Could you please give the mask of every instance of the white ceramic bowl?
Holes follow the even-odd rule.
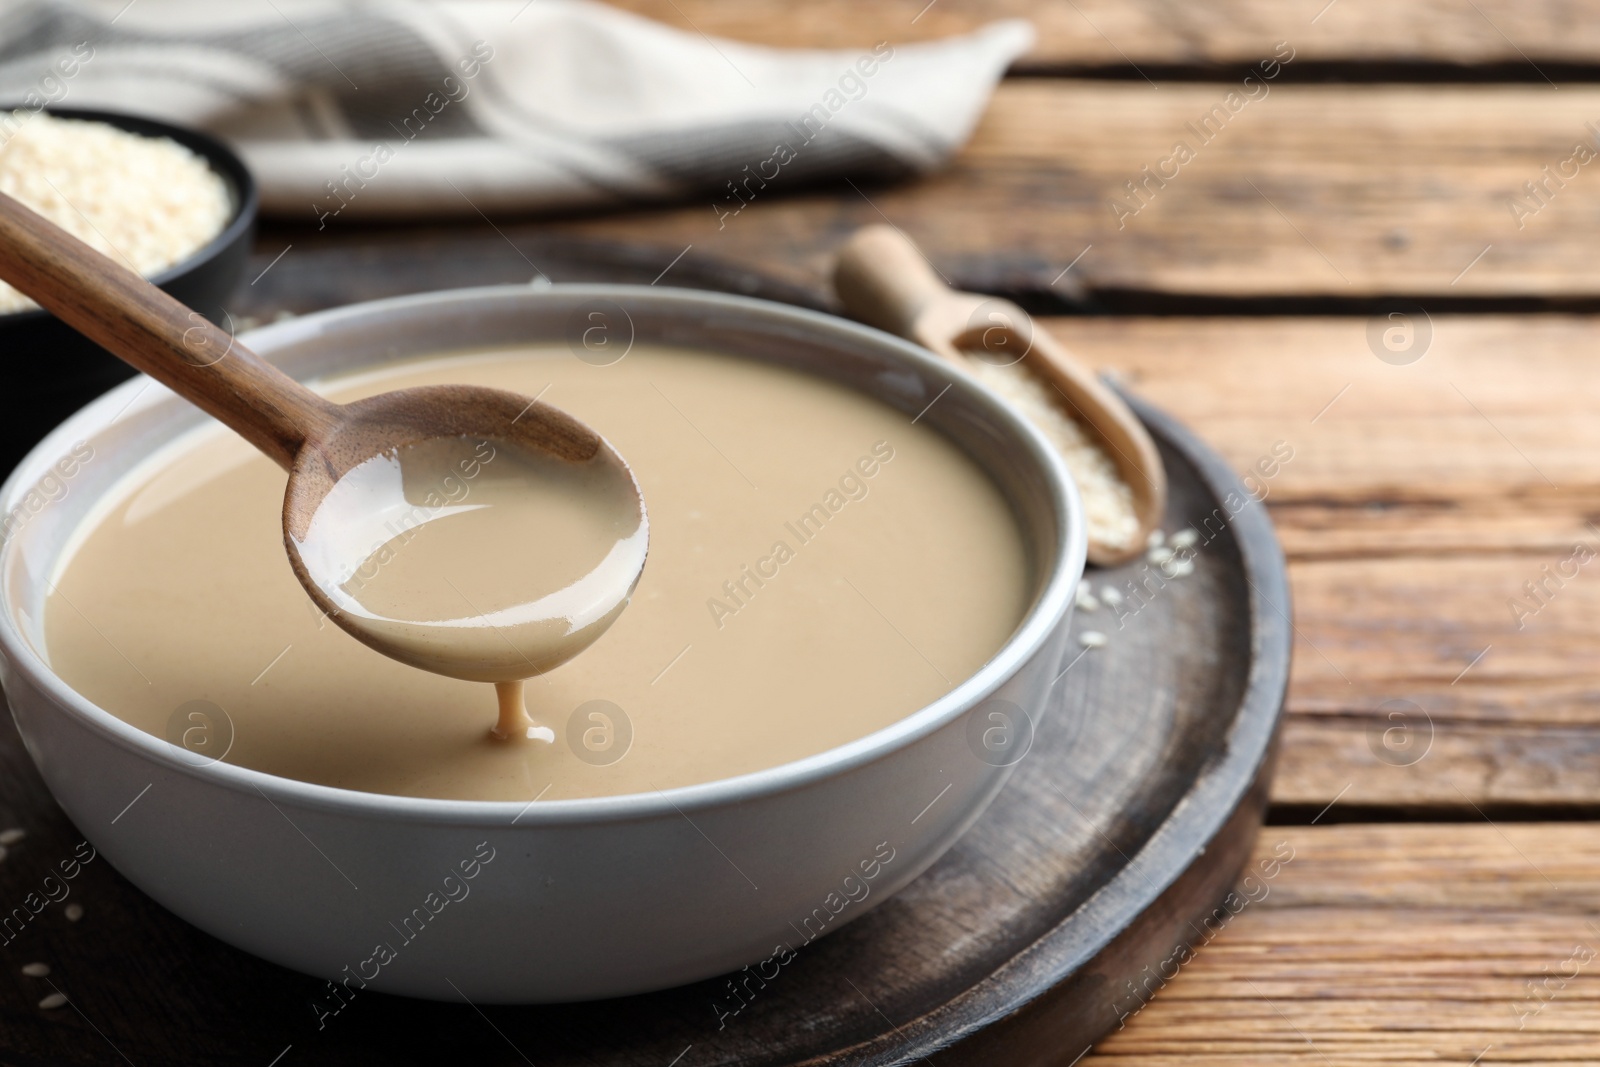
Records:
[[[985,748],[1009,702],[1025,711],[1012,736],[1030,737],[1064,653],[1068,619],[1086,548],[1079,503],[1065,468],[1041,436],[998,398],[916,346],[841,319],[751,299],[682,290],[590,285],[546,288],[494,287],[399,298],[325,312],[254,331],[247,342],[297,378],[313,378],[452,349],[564,339],[597,306],[616,316],[637,341],[699,346],[808,369],[868,393],[958,442],[993,478],[1013,505],[1034,565],[1034,597],[1024,620],[993,660],[942,698],[891,726],[843,747],[754,774],[652,794],[520,804],[399,798],[302,783],[219,762],[199,766],[191,753],[129,726],[75,692],[51,671],[39,620],[62,543],[103,493],[150,452],[207,417],[141,376],[75,414],[30,453],[0,491],[0,514],[11,533],[0,550],[0,680],[25,744],[54,795],[85,836],[132,882],[187,921],[244,950],[309,974],[412,996],[480,1002],[545,1002],[609,997],[677,985],[737,969],[864,914],[931,865],[1000,790],[1022,750]],[[84,441],[95,457],[63,480],[55,464]]]

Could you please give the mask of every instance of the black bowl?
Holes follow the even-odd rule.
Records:
[[[80,407],[135,373],[133,369],[47,312],[34,310],[0,315],[0,472],[8,471],[46,433]],[[188,258],[152,278],[153,284],[225,328],[229,326],[223,304],[242,278],[253,241],[258,203],[258,186],[240,158],[222,142],[203,133],[139,117],[99,111],[51,108],[46,111],[55,117],[99,121],[140,135],[169,138],[201,156],[224,179],[234,208],[231,220],[215,238]]]

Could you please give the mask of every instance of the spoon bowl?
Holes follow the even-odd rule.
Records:
[[[542,674],[587,648],[620,614],[637,582],[647,553],[648,523],[639,488],[625,460],[595,431],[555,408],[507,391],[467,386],[431,386],[383,394],[342,407],[345,416],[331,432],[300,447],[291,470],[282,513],[285,548],[296,575],[321,609],[348,633],[390,657],[442,675],[503,684]],[[477,581],[470,581],[469,553],[486,553]],[[490,513],[515,509],[510,518]]]

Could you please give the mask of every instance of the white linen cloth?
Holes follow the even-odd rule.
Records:
[[[701,193],[732,210],[759,189],[792,187],[825,176],[880,177],[922,172],[941,166],[968,139],[999,76],[1032,41],[1032,28],[1019,19],[994,23],[970,35],[921,44],[882,43],[849,50],[790,50],[756,46],[684,32],[587,0],[484,0],[333,2],[325,0],[12,0],[0,4],[0,106],[85,108],[133,113],[210,130],[238,147],[261,183],[264,211],[289,218],[473,214],[674,199]]]

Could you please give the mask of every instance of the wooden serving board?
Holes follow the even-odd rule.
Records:
[[[1291,629],[1284,563],[1266,515],[1221,459],[1169,417],[1135,402],[1162,448],[1172,487],[1166,528],[1204,530],[1191,576],[1148,585],[1143,601],[1126,600],[1120,621],[1106,608],[1078,615],[1073,629],[1105,632],[1106,647],[1068,652],[1045,719],[1006,790],[951,852],[898,896],[832,935],[800,948],[771,979],[744,981],[736,997],[725,978],[646,996],[558,1007],[484,1007],[364,995],[321,1025],[312,1003],[324,985],[231,949],[168,914],[97,859],[64,886],[70,894],[0,941],[0,1063],[295,1065],[411,1061],[633,1067],[830,1064],[1069,1064],[1182,971],[1277,872],[1250,850],[1262,818],[1288,671]],[[0,827],[26,830],[0,865],[0,906],[21,906],[80,839],[48,795],[9,723],[0,732]],[[666,260],[654,254],[572,244],[520,251],[508,278],[450,263],[430,237],[406,260],[397,242],[381,257],[390,290],[527,278],[520,255],[542,255],[541,272],[557,281],[634,277]],[[305,253],[294,277],[241,313],[269,315],[274,301],[303,310],[312,288],[337,304],[351,285],[377,296],[370,273],[352,277],[348,247]],[[677,281],[781,296],[781,287],[702,263],[677,266]],[[1136,565],[1090,574],[1096,589],[1138,578]],[[59,989],[71,1001],[43,1010],[36,1003]],[[21,973],[33,961],[51,966],[46,978]],[[82,917],[69,921],[67,904],[82,904]]]

